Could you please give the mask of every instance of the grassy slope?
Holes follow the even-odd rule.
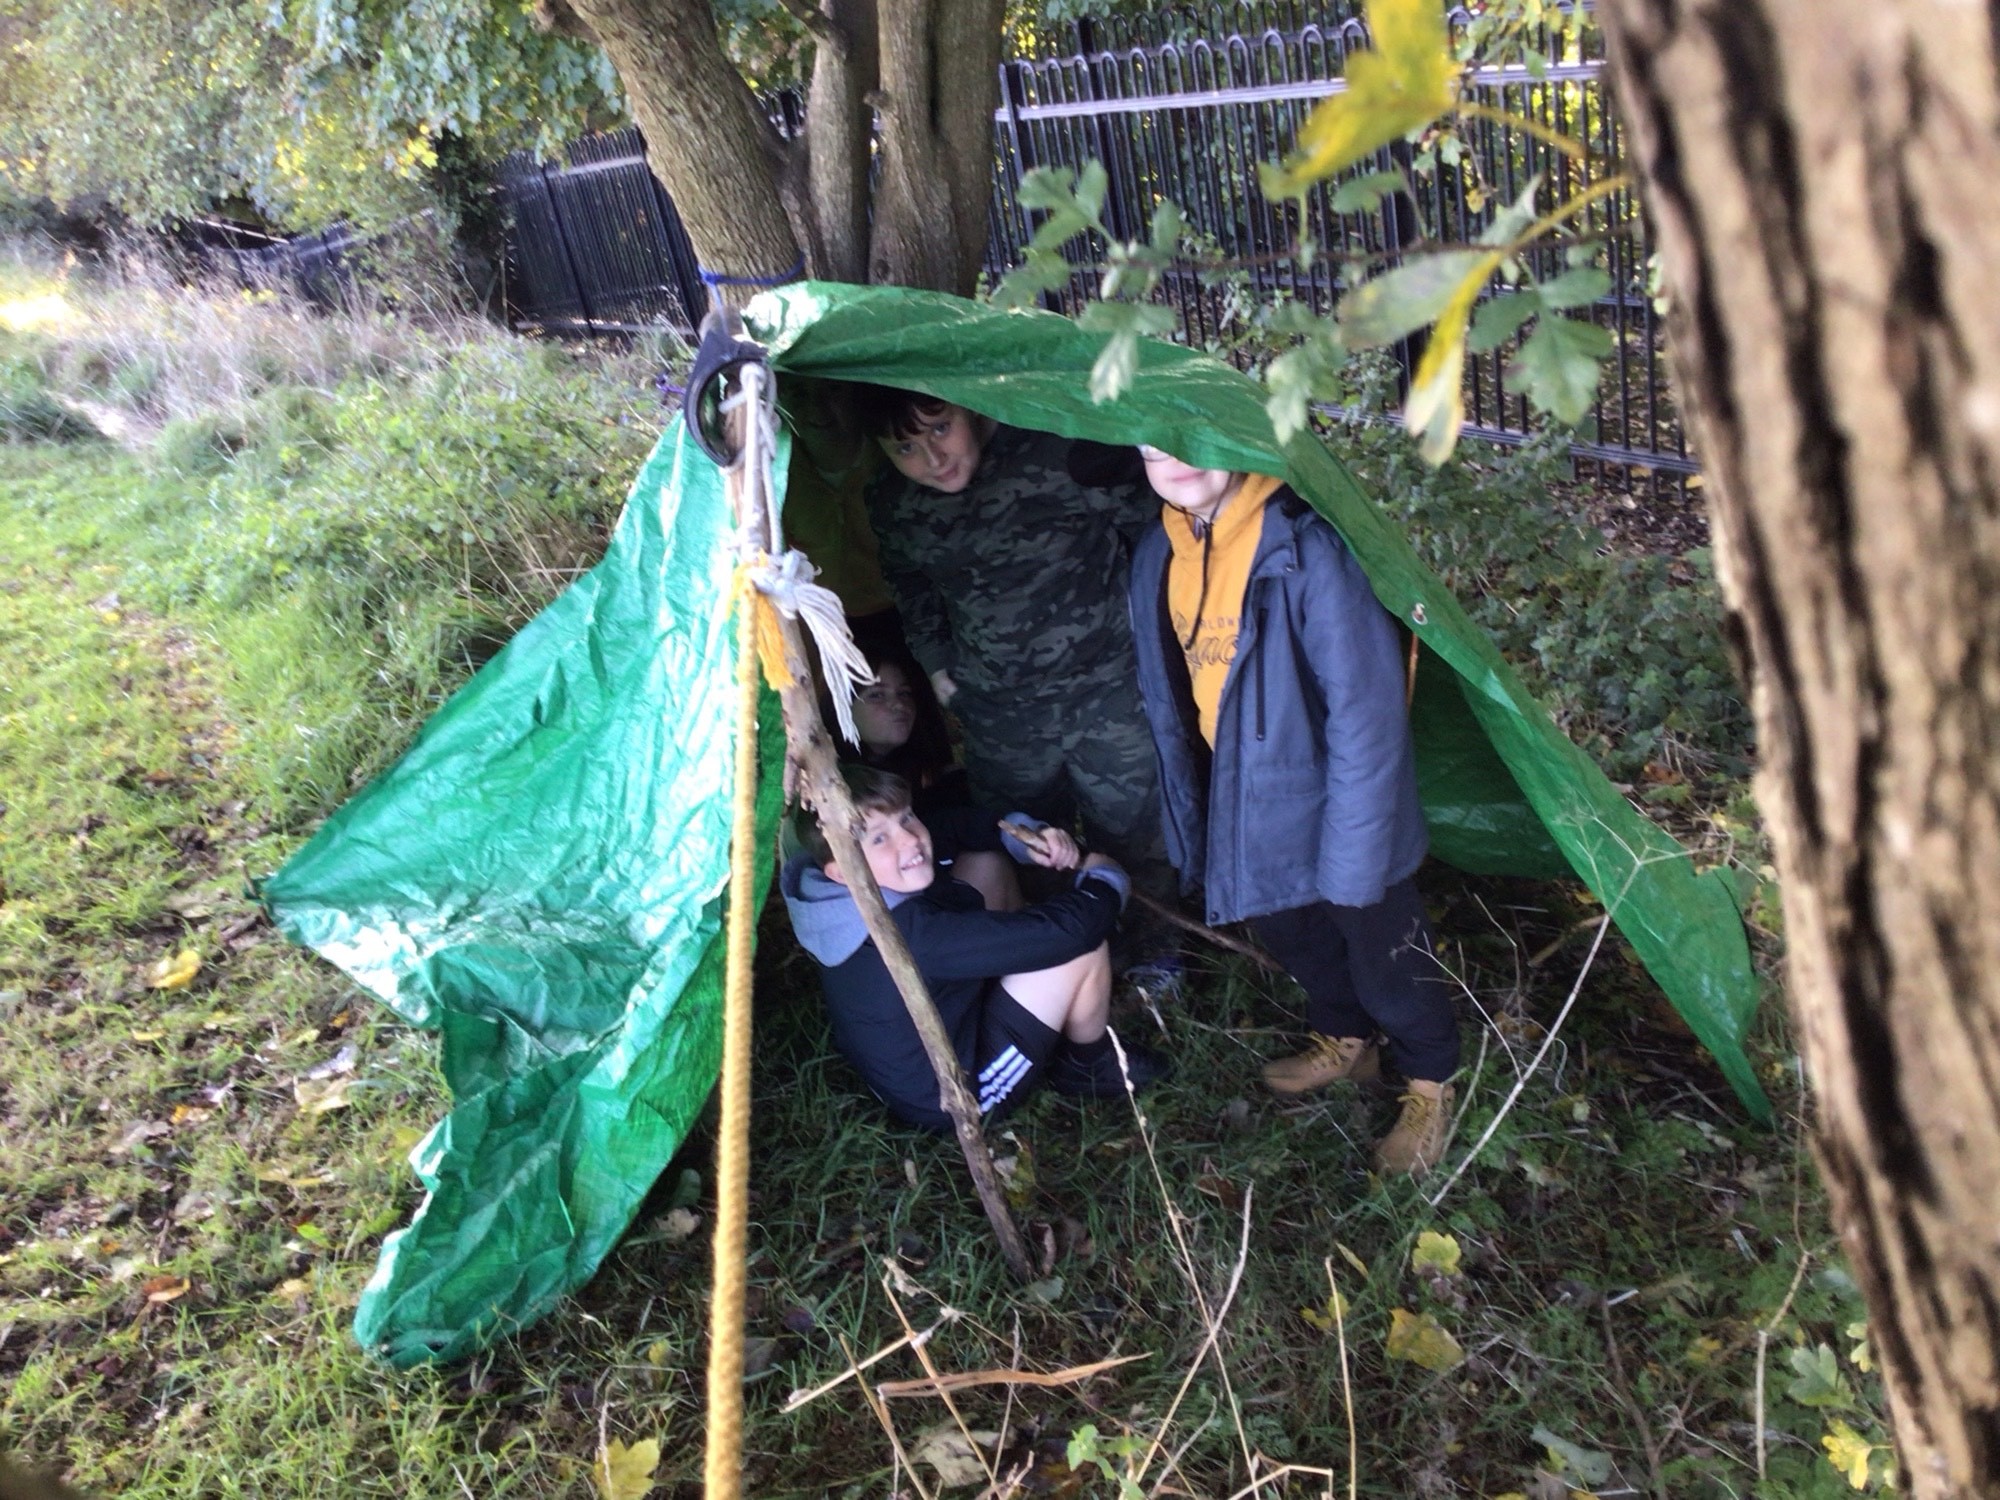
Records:
[[[1062,1367],[1135,1352],[1144,1359],[1064,1390],[971,1391],[957,1405],[974,1429],[1007,1429],[1035,1493],[1116,1494],[1094,1467],[1071,1474],[1063,1448],[1088,1423],[1114,1469],[1175,1410],[1166,1445],[1186,1494],[1228,1495],[1247,1481],[1244,1454],[1332,1468],[1346,1493],[1350,1403],[1363,1495],[1560,1493],[1535,1473],[1562,1469],[1537,1427],[1582,1450],[1566,1476],[1581,1490],[1685,1496],[1848,1494],[1816,1447],[1832,1416],[1879,1436],[1874,1385],[1849,1357],[1859,1302],[1834,1266],[1820,1198],[1794,1134],[1755,1132],[1626,957],[1607,946],[1579,1011],[1479,1160],[1435,1211],[1413,1185],[1369,1180],[1364,1149],[1394,1105],[1349,1093],[1283,1107],[1251,1086],[1253,1064],[1296,1024],[1295,997],[1233,961],[1209,963],[1157,1018],[1130,996],[1118,1024],[1172,1049],[1181,1069],[1145,1110],[1039,1101],[1009,1131],[1024,1219],[1050,1262],[1035,1288],[1007,1282],[950,1146],[891,1129],[828,1048],[811,967],[789,948],[780,918],[767,931],[760,979],[751,1316],[753,1359],[747,1493],[878,1495],[910,1483],[880,1422],[848,1384],[787,1417],[782,1399],[916,1326],[947,1320],[927,1351],[939,1368]],[[382,1236],[415,1205],[402,1151],[442,1108],[429,1045],[253,922],[235,889],[297,840],[272,831],[274,765],[231,720],[271,691],[241,664],[273,598],[226,610],[158,588],[158,514],[187,514],[162,477],[98,447],[0,446],[0,797],[0,1016],[10,1048],[1,1089],[0,1442],[93,1488],[133,1495],[584,1493],[600,1437],[659,1440],[664,1493],[699,1492],[709,1141],[698,1135],[612,1262],[568,1310],[466,1369],[398,1374],[364,1362],[345,1328]],[[1587,916],[1563,889],[1466,882],[1435,872],[1439,927],[1467,984],[1479,1058],[1459,1150],[1491,1121],[1583,963],[1577,937],[1537,967],[1524,961]],[[1443,1374],[1385,1355],[1396,1308],[1433,1315],[1470,1357]],[[351,1046],[355,1072],[345,1108],[301,1109],[296,1081]],[[1194,1290],[1216,1306],[1233,1280],[1246,1221],[1249,1247],[1213,1360],[1173,1402],[1204,1338]],[[885,1408],[906,1450],[950,1416],[935,1400],[897,1400]],[[1451,1277],[1412,1268],[1417,1234],[1455,1235],[1465,1264]],[[146,966],[186,947],[205,960],[188,988],[148,990]],[[1752,1391],[1766,1327],[1767,1484],[1756,1491]],[[1326,1309],[1329,1273],[1346,1293],[1347,1379],[1336,1339],[1300,1313]],[[1776,1092],[1795,1099],[1784,1038],[1774,1032],[1758,1050]],[[1791,1386],[1825,1344],[1835,1386]],[[876,1368],[883,1379],[921,1373],[907,1350]]]

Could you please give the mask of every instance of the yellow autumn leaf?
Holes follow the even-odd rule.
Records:
[[[1265,197],[1273,199],[1295,196],[1316,181],[1333,174],[1428,123],[1452,106],[1451,83],[1457,71],[1448,54],[1444,9],[1433,0],[1369,0],[1363,9],[1374,47],[1347,55],[1345,74],[1346,88],[1320,104],[1300,129],[1297,148],[1281,166],[1266,165],[1259,171]]]
[[[131,1040],[137,1043],[150,1043],[164,1039],[167,1033],[161,1030],[142,1030],[131,1033]]]
[[[1843,1473],[1851,1487],[1857,1491],[1867,1489],[1870,1461],[1874,1446],[1842,1420],[1831,1419],[1827,1433],[1820,1440],[1835,1468]]]
[[[1386,1352],[1390,1358],[1404,1360],[1434,1371],[1448,1370],[1463,1362],[1465,1354],[1453,1336],[1429,1313],[1420,1314],[1399,1308],[1391,1311],[1392,1324],[1386,1342]]]
[[[1406,428],[1420,437],[1420,452],[1425,461],[1435,466],[1443,463],[1456,445],[1463,419],[1463,375],[1466,334],[1474,306],[1484,286],[1505,257],[1498,251],[1477,258],[1435,324],[1423,357],[1412,380],[1405,413]]]
[[[1342,1326],[1349,1310],[1349,1303],[1337,1289],[1330,1293],[1324,1305],[1320,1307],[1301,1307],[1300,1312],[1303,1319],[1323,1333],[1333,1333]]]
[[[147,970],[146,987],[163,990],[177,989],[187,986],[200,972],[202,965],[201,955],[195,950],[186,949],[157,961]]]
[[[351,1074],[324,1080],[296,1079],[293,1086],[296,1103],[302,1113],[315,1116],[345,1107],[350,1103],[348,1093],[355,1080]]]
[[[1367,1264],[1351,1249],[1341,1242],[1335,1241],[1335,1248],[1358,1274],[1366,1279],[1370,1273]]]
[[[630,1445],[612,1439],[600,1451],[592,1468],[593,1483],[603,1500],[642,1500],[654,1487],[653,1475],[659,1461],[660,1449],[657,1440],[647,1439]]]
[[[1420,1233],[1412,1257],[1412,1265],[1414,1269],[1432,1271],[1447,1277],[1460,1274],[1461,1247],[1454,1236],[1436,1231],[1425,1230]]]
[[[1872,1347],[1869,1339],[1865,1321],[1854,1321],[1845,1328],[1846,1336],[1857,1341],[1847,1356],[1859,1371],[1866,1373],[1873,1371]]]
[[[275,1301],[289,1301],[309,1295],[312,1286],[308,1279],[295,1277],[282,1282],[270,1290],[269,1299]]]

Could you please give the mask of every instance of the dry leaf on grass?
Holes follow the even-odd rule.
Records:
[[[168,1275],[161,1275],[151,1278],[142,1284],[141,1290],[149,1304],[163,1304],[176,1300],[190,1292],[190,1282],[185,1278]]]
[[[918,1434],[911,1448],[912,1459],[929,1465],[936,1470],[943,1485],[948,1488],[967,1486],[988,1481],[991,1477],[988,1462],[981,1454],[980,1449],[991,1450],[998,1442],[997,1432],[976,1430],[969,1435],[953,1423],[944,1423],[924,1430]]]
[[[653,1476],[661,1456],[658,1441],[646,1439],[630,1445],[612,1439],[601,1449],[592,1467],[593,1484],[602,1500],[642,1500],[654,1487]]]
[[[115,1153],[128,1153],[146,1142],[171,1133],[172,1126],[165,1121],[155,1120],[142,1120],[129,1125],[118,1142],[111,1150]]]
[[[1461,1250],[1459,1242],[1451,1235],[1429,1230],[1420,1232],[1412,1257],[1412,1267],[1420,1271],[1432,1271],[1444,1276],[1454,1276],[1460,1272]]]
[[[295,1100],[302,1113],[315,1116],[347,1106],[350,1102],[348,1094],[354,1080],[351,1076],[343,1076],[323,1081],[316,1081],[303,1078],[296,1080],[293,1085]]]
[[[186,949],[158,960],[148,969],[145,983],[148,988],[170,990],[186,987],[198,975],[202,967],[202,960],[197,950]]]
[[[1386,1353],[1391,1358],[1404,1360],[1434,1371],[1450,1370],[1464,1361],[1465,1354],[1453,1336],[1429,1313],[1416,1314],[1401,1308],[1391,1310],[1392,1323],[1386,1343]]]

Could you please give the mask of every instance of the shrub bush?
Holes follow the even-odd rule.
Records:
[[[1653,782],[1655,798],[1686,795],[1682,772],[1746,775],[1752,740],[1750,719],[1726,654],[1711,561],[1705,548],[1679,557],[1639,554],[1611,547],[1568,480],[1567,434],[1552,433],[1514,451],[1467,443],[1451,461],[1436,470],[1422,463],[1405,433],[1384,424],[1354,423],[1334,434],[1335,446],[1405,527],[1420,555],[1443,578],[1565,728],[1618,780]]]
[[[352,377],[330,395],[290,386],[273,388],[239,411],[170,423],[153,455],[158,482],[132,505],[145,579],[158,594],[206,611],[232,665],[232,703],[247,756],[282,819],[323,813],[394,755],[447,695],[597,556],[657,428],[637,363],[513,340],[478,340],[432,366],[395,379]]]
[[[53,397],[40,360],[35,355],[35,344],[18,336],[0,334],[0,442],[73,441],[97,436],[94,429],[72,417]]]

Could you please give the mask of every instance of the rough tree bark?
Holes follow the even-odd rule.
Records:
[[[785,0],[816,36],[804,134],[788,142],[773,128],[721,46],[709,0],[537,0],[542,23],[596,38],[610,57],[647,144],[649,163],[678,207],[703,266],[734,276],[778,276],[803,256],[810,275],[971,293],[984,249],[1003,0],[819,0]],[[871,205],[871,140],[880,114],[879,164]]]
[[[1816,1094],[1817,1150],[1848,1256],[1867,1297],[1910,1493],[1920,1497],[2000,1495],[2000,212],[2000,106],[1992,9],[1925,0],[1618,0],[1603,7],[1616,88],[1644,182],[1672,302],[1671,341],[1679,386],[1707,472],[1721,580],[1751,680],[1764,761],[1759,788],[1783,878],[1792,1002]]]

